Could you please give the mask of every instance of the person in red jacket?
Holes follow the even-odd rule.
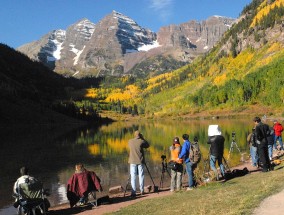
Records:
[[[277,139],[279,142],[280,146],[280,150],[283,150],[283,146],[282,137],[283,126],[276,120],[274,120],[274,125],[273,127],[275,136],[274,141],[274,148],[277,149]]]
[[[99,177],[93,171],[89,171],[84,168],[83,164],[79,163],[75,165],[75,172],[69,179],[67,183],[67,197],[70,203],[70,207],[73,207],[79,200],[79,205],[84,205],[88,200],[88,195],[90,192],[97,191],[101,192],[102,191],[102,187],[100,183],[101,181]]]

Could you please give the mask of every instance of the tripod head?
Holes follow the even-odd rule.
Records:
[[[236,132],[234,130],[232,133],[232,141],[235,142],[236,138]]]

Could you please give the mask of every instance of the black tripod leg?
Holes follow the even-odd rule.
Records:
[[[160,179],[160,187],[163,188],[163,183],[164,177],[164,173],[162,172]]]
[[[224,165],[226,170],[227,169],[228,169],[230,173],[231,171],[227,162],[225,158],[224,157],[223,155],[223,160],[225,165]]]
[[[131,175],[129,175],[126,186],[125,185],[124,196],[125,197],[127,189],[128,186],[130,181]]]
[[[153,179],[147,166],[145,162],[145,166],[150,177],[154,187],[154,192],[158,191],[157,186],[155,184]]]

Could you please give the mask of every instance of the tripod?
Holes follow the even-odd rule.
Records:
[[[154,192],[158,192],[158,186],[155,185],[154,181],[150,172],[146,163],[144,164],[149,175],[153,184],[154,188]],[[130,173],[124,190],[124,197],[125,197],[128,186],[130,183],[131,179],[131,175]],[[137,168],[136,171],[138,174],[138,167],[135,168]]]
[[[167,163],[166,156],[164,155],[161,156],[162,160],[162,171],[160,179],[160,187],[163,188],[163,183],[165,175],[164,175],[166,171],[168,174],[170,178],[171,176],[167,168]]]
[[[210,181],[210,175],[211,177],[210,170],[210,164],[211,158],[210,156],[211,146],[210,146],[207,158],[203,160],[204,164],[204,166],[203,177],[206,182]],[[225,173],[227,172],[231,172],[230,168],[226,160],[223,155],[222,159],[222,163],[224,167]],[[219,176],[217,172],[216,176],[217,180],[219,180]]]
[[[232,132],[232,140],[228,156],[227,160],[231,159],[230,158],[231,151],[232,153],[234,149],[234,145],[235,146],[241,155],[242,155],[240,150],[235,139],[235,132]]]

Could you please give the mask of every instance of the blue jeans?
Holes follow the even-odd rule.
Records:
[[[280,146],[280,151],[282,149],[283,151],[283,147],[282,136],[276,136],[275,134],[274,141],[274,148],[277,149],[277,144],[276,143],[278,139]]]
[[[218,165],[219,165],[222,176],[225,177],[225,170],[224,166],[222,162],[222,156],[219,156],[217,157],[213,155],[210,155],[210,166],[211,168],[214,172],[218,180],[218,174],[216,166],[216,161],[218,161]]]
[[[272,160],[273,150],[273,145],[268,145],[268,151],[269,159]]]
[[[139,178],[139,183],[140,191],[143,192],[144,192],[144,168],[143,164],[130,164],[130,168],[131,182],[132,190],[131,194],[134,195],[136,194],[136,177],[138,174]]]
[[[194,170],[196,166],[197,165],[193,165],[191,164],[193,163],[189,162],[187,163],[186,164],[186,170],[188,177],[188,186],[191,187],[191,188],[195,186],[194,175]]]
[[[257,166],[258,165],[258,161],[259,159],[257,151],[257,147],[251,146],[250,149],[250,153],[252,160],[252,164],[253,166]]]

